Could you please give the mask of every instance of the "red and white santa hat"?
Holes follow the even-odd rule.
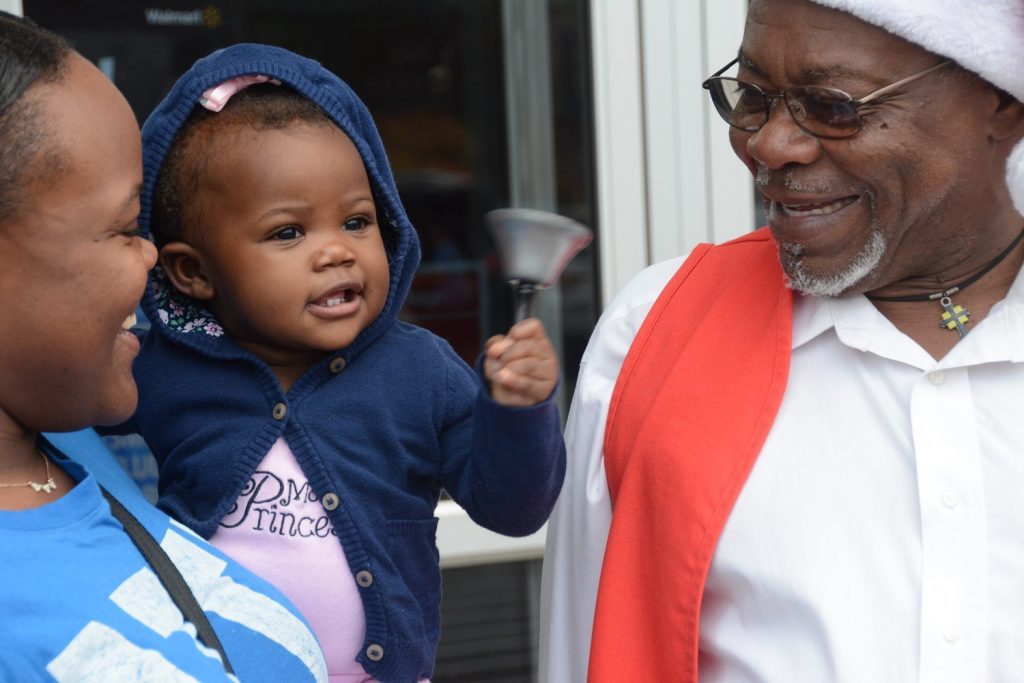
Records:
[[[949,58],[1024,102],[1024,0],[867,0],[812,0],[818,4],[846,12],[930,51]],[[1009,157],[1006,178],[1016,209],[1024,216],[1024,139],[1014,149]]]

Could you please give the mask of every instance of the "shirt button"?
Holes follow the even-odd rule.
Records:
[[[355,574],[355,580],[360,587],[366,588],[370,587],[373,583],[374,578],[371,572],[366,570],[361,570]]]
[[[275,420],[283,420],[287,413],[287,406],[283,403],[277,403],[273,408],[272,415]]]
[[[339,506],[340,500],[336,493],[326,493],[322,499],[322,504],[325,509],[329,511],[335,510]]]
[[[955,492],[951,491],[946,491],[941,496],[941,501],[943,505],[949,508],[955,508],[959,502],[959,496]]]
[[[944,373],[940,371],[928,373],[928,379],[933,385],[938,386],[942,385],[944,382]]]
[[[961,637],[961,634],[958,628],[953,627],[949,627],[944,630],[943,635],[944,640],[948,643],[953,644],[959,641]]]
[[[366,650],[366,656],[372,661],[380,661],[384,655],[384,651],[382,646],[378,644],[370,644]]]
[[[344,358],[340,357],[336,357],[329,363],[329,368],[332,373],[337,374],[341,372],[346,366],[346,362]]]

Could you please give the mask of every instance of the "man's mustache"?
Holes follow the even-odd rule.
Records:
[[[758,167],[754,180],[756,187],[761,190],[773,187],[793,192],[823,195],[833,195],[833,185],[828,182],[796,178],[797,168],[786,168],[774,170],[763,167]]]

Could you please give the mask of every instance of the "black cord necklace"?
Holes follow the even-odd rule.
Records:
[[[943,310],[940,320],[939,325],[951,331],[955,330],[963,338],[967,333],[966,325],[970,322],[968,309],[952,303],[951,296],[962,291],[985,275],[1007,257],[1024,238],[1024,229],[1014,240],[999,254],[979,271],[965,280],[950,288],[929,294],[898,296],[868,296],[868,300],[877,301],[903,302],[937,300]]]

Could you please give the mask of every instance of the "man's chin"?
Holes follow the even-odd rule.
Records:
[[[786,279],[787,287],[803,294],[831,298],[864,292],[868,281],[875,272],[886,251],[886,242],[879,232],[874,232],[869,240],[858,254],[847,262],[830,268],[810,266],[807,254],[797,246],[782,244],[780,250],[780,259]]]

